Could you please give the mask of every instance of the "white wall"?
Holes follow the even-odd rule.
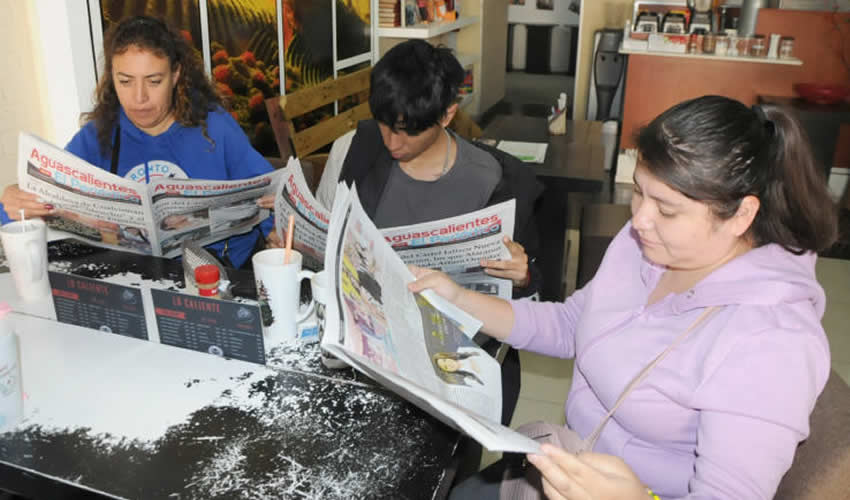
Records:
[[[0,153],[0,189],[16,181],[17,144],[19,131],[32,132],[62,147],[79,128],[80,111],[90,110],[95,84],[94,67],[90,45],[86,0],[36,0],[32,1],[0,0],[4,15],[0,17],[0,42],[4,48],[2,65],[8,71],[0,90]]]
[[[507,51],[507,0],[487,0],[486,4],[482,1],[481,18],[481,69],[479,82],[486,82],[486,85],[475,85],[480,94],[477,104],[478,108],[475,113],[476,119],[505,97],[505,63],[504,58]]]
[[[41,135],[46,135],[47,130],[45,118],[47,107],[43,99],[45,93],[43,76],[40,72],[41,63],[34,51],[34,34],[30,28],[33,3],[14,0],[3,0],[3,14],[0,18],[0,43],[3,47],[2,56],[2,65],[7,71],[3,83],[0,87],[0,114],[3,118],[0,122],[0,190],[7,185],[15,182],[16,176],[17,144],[19,131],[26,130]]]
[[[573,107],[573,119],[581,120],[585,119],[593,57],[593,39],[596,30],[604,28],[622,28],[624,21],[631,18],[633,0],[583,0],[581,8],[581,24],[579,30],[579,36]]]
[[[94,59],[92,52],[89,28],[88,10],[85,0],[34,0],[34,48],[42,63],[42,73],[45,79],[48,129],[45,139],[63,147],[78,129],[81,112],[90,111],[93,105],[93,94],[96,84]]]
[[[554,10],[542,10],[537,8],[537,0],[525,0],[525,5],[509,5],[508,10],[508,23],[536,24],[569,25],[577,26],[579,23],[579,15],[567,9],[571,0],[554,0]]]

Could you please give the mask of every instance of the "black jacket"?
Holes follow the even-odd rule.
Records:
[[[514,288],[514,297],[529,296],[539,289],[542,279],[541,274],[534,261],[539,249],[539,238],[533,214],[535,202],[543,190],[532,169],[513,156],[488,145],[474,142],[473,145],[491,154],[502,168],[502,176],[487,203],[487,207],[516,197],[515,235],[514,239],[524,247],[529,259],[529,268],[531,280],[528,286],[522,289]],[[362,207],[370,218],[374,218],[378,204],[385,189],[394,160],[384,145],[377,123],[373,120],[364,120],[359,123],[341,170],[339,180],[344,180],[349,187],[355,182]]]

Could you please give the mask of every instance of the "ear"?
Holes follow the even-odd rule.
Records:
[[[440,123],[443,128],[448,127],[455,115],[459,107],[456,102],[448,107],[444,116]]]
[[[739,237],[745,234],[749,229],[760,208],[760,201],[755,195],[748,195],[743,198],[735,215],[729,220],[734,235]]]

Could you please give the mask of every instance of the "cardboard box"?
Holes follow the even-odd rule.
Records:
[[[648,50],[652,51],[678,53],[686,53],[689,39],[689,35],[682,34],[653,33],[649,35],[648,42]]]
[[[631,37],[624,38],[623,43],[623,48],[627,50],[639,50],[644,51],[648,50],[648,36],[643,38]]]

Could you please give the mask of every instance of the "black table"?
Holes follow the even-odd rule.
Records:
[[[452,479],[458,433],[352,370],[327,370],[320,362],[318,344],[282,347],[268,355],[267,367],[67,325],[17,313],[13,314],[21,339],[25,389],[30,395],[26,420],[11,433],[0,434],[0,488],[32,498],[98,498],[108,495],[131,498],[432,498],[445,496]],[[51,244],[51,265],[66,272],[108,280],[112,274],[130,272],[147,282],[181,282],[183,266],[174,261],[92,248],[65,241]],[[232,272],[236,282],[246,281],[254,284],[249,272]],[[10,285],[9,275],[0,275]]]
[[[548,124],[546,118],[512,115],[497,115],[487,126],[486,139],[548,143],[544,164],[528,163],[544,185],[544,191],[535,210],[535,215],[541,246],[536,262],[545,276],[540,297],[545,300],[563,300],[562,285],[564,274],[564,243],[567,224],[567,195],[572,192],[595,193],[600,191],[609,175],[604,168],[604,148],[601,137],[602,122],[567,120],[567,134],[555,136],[548,134]]]

